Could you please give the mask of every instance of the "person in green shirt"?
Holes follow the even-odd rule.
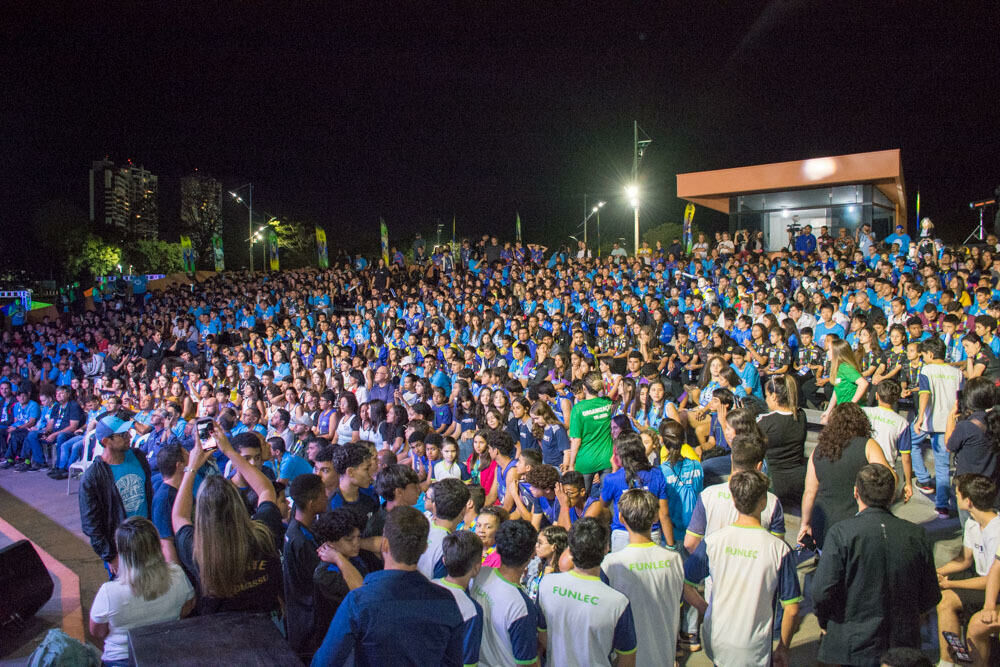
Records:
[[[583,475],[588,495],[596,473],[610,472],[612,449],[611,424],[612,401],[600,395],[603,388],[603,380],[600,372],[592,371],[584,377],[584,399],[575,404],[571,412],[569,428],[570,448],[566,469],[578,471]]]
[[[828,345],[830,353],[831,365],[830,377],[833,378],[833,393],[828,405],[820,421],[825,425],[835,405],[854,402],[862,406],[866,405],[865,398],[870,383],[861,375],[860,368],[853,351],[849,344],[843,339],[828,337]]]

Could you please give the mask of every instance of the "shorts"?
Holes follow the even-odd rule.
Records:
[[[972,617],[972,615],[982,610],[985,603],[985,589],[956,589],[951,589],[958,597],[962,605],[962,613],[966,621]],[[970,569],[951,575],[948,579],[955,580],[963,580],[972,578],[977,576],[974,570]]]

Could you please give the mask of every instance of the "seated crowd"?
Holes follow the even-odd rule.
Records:
[[[948,248],[928,238],[913,243],[901,228],[879,243],[866,225],[854,236],[801,233],[792,252],[763,253],[760,242],[744,232],[699,240],[688,254],[678,243],[605,258],[484,239],[427,253],[421,240],[411,262],[393,248],[390,262],[349,261],[329,270],[220,274],[206,282],[137,295],[104,294],[94,309],[15,327],[0,338],[0,468],[62,480],[79,469],[81,525],[110,577],[90,606],[90,634],[104,640],[104,662],[128,665],[128,629],[151,623],[226,611],[269,612],[300,658],[317,664],[428,664],[671,665],[680,651],[702,650],[718,665],[785,664],[804,595],[796,569],[803,555],[821,554],[810,592],[822,628],[821,661],[842,664],[920,665],[920,619],[935,608],[942,665],[957,660],[948,636],[967,642],[977,664],[990,664],[1000,590],[1000,412],[996,409],[1000,376],[1000,253],[997,246]],[[924,528],[895,518],[889,508],[926,493],[942,521],[957,516],[964,532],[962,552],[936,570]],[[823,426],[815,449],[807,456],[808,407]],[[799,533],[785,539],[785,512],[802,515]]]

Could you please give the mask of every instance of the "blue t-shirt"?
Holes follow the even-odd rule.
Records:
[[[823,321],[819,321],[814,328],[814,340],[819,347],[823,348],[826,335],[833,334],[842,339],[845,337],[846,332],[842,326],[834,322],[831,326],[827,326]]]
[[[565,428],[560,424],[550,424],[545,427],[540,444],[544,464],[558,466],[563,464],[564,452],[570,448],[569,438]]]
[[[434,417],[433,420],[433,427],[436,429],[442,426],[450,425],[453,421],[451,407],[447,404],[440,405],[434,405],[433,410]]]
[[[161,483],[154,493],[152,516],[152,520],[161,539],[167,539],[175,537],[172,525],[172,509],[177,493],[177,489],[166,483]]]
[[[627,530],[620,520],[618,514],[618,501],[623,492],[629,488],[640,488],[649,491],[658,499],[668,500],[668,492],[663,474],[658,468],[638,472],[632,481],[631,487],[626,483],[626,472],[624,468],[604,477],[602,482],[601,491],[601,500],[605,505],[610,507],[612,516],[611,525],[611,530]],[[660,524],[658,520],[652,526],[652,531],[659,530]]]
[[[110,466],[115,480],[115,484],[121,498],[127,517],[138,516],[149,517],[148,503],[150,499],[146,498],[145,472],[134,453],[129,449],[125,455],[125,459],[123,463]]]
[[[311,473],[314,468],[303,458],[286,452],[283,456],[278,470],[276,472],[276,479],[285,479],[290,482],[296,477],[302,474]],[[266,465],[274,469],[274,461],[269,461]]]

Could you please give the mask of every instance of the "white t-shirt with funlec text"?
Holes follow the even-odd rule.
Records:
[[[802,598],[792,551],[786,543],[760,527],[747,527],[731,525],[709,534],[685,563],[685,580],[695,586],[711,574],[713,585],[703,625],[703,637],[707,656],[717,665],[765,666],[771,665],[772,635],[774,624],[774,602],[776,598],[784,605],[800,602]]]
[[[995,556],[999,556],[1000,544],[1000,516],[994,518],[983,528],[974,518],[967,519],[964,529],[963,546],[971,550],[976,574],[980,576],[987,576]]]
[[[596,577],[574,571],[546,575],[540,582],[538,599],[540,628],[547,629],[547,664],[563,667],[611,667],[610,657],[612,653],[629,654],[636,651],[636,634],[629,599]]]
[[[861,408],[868,417],[873,429],[873,438],[882,449],[888,463],[893,466],[899,451],[909,451],[908,447],[910,430],[910,425],[906,418],[891,410],[878,406]]]
[[[705,488],[700,494],[687,528],[687,532],[702,538],[718,530],[733,524],[739,516],[732,498],[728,483],[719,483]],[[773,493],[767,492],[767,505],[761,515],[761,523],[772,534],[780,538],[785,535],[785,521],[781,502]]]
[[[180,566],[169,562],[170,586],[164,594],[152,600],[146,600],[135,596],[129,586],[120,580],[111,581],[102,585],[94,599],[90,612],[90,620],[96,623],[108,623],[110,632],[104,643],[103,662],[129,660],[128,635],[130,629],[161,622],[178,620],[183,605],[194,596],[193,588]]]
[[[679,623],[679,613],[684,582],[682,558],[679,554],[650,542],[642,544],[628,544],[625,548],[606,556],[601,568],[610,585],[627,597],[632,608],[638,645],[636,664],[640,667],[660,667],[673,664]]]
[[[538,645],[537,634],[539,625],[537,607],[518,584],[508,581],[494,568],[484,567],[470,583],[470,592],[474,600],[479,603],[483,611],[482,637],[480,659],[484,665],[530,664],[538,658]]]
[[[963,375],[960,369],[942,363],[929,363],[923,365],[918,378],[919,394],[929,393],[930,397],[923,427],[924,431],[928,433],[941,433],[945,432],[948,416],[952,410],[957,399],[957,392],[963,384]]]
[[[418,571],[431,580],[442,578],[448,574],[443,563],[443,541],[450,531],[433,523],[432,521],[428,535],[427,548],[418,560]]]

